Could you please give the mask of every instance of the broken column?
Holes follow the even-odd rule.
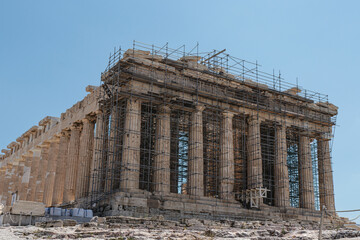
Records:
[[[35,201],[39,202],[43,202],[44,193],[45,183],[45,179],[46,173],[49,157],[49,151],[50,143],[48,142],[46,142],[41,145],[40,144],[41,150],[41,154],[40,158],[38,174],[36,184]]]
[[[300,134],[299,141],[299,190],[300,208],[315,209],[315,205],[313,180],[312,163],[311,152],[310,139],[308,135],[304,134]]]
[[[79,159],[80,136],[82,125],[81,123],[77,122],[70,127],[71,133],[69,144],[69,151],[67,160],[65,180],[65,187],[63,199],[64,202],[67,203],[71,202],[75,200],[76,184]]]
[[[68,130],[63,130],[60,134],[59,146],[59,150],[56,162],[55,181],[52,200],[52,205],[58,205],[62,203],[63,201],[64,192],[65,186],[65,179],[67,168],[68,150],[70,139],[70,131]]]
[[[43,200],[44,204],[48,207],[52,205],[52,200],[55,183],[55,178],[57,161],[59,150],[59,143],[60,139],[59,136],[55,136],[50,140],[50,144],[48,158],[48,162],[46,174],[45,179],[46,184],[45,184]]]
[[[141,132],[141,100],[133,98],[129,98],[127,101],[125,119],[124,129],[123,146],[121,169],[120,178],[120,186],[121,190],[132,189],[139,189],[140,161],[140,154]]]
[[[29,151],[33,153],[32,161],[31,165],[31,169],[30,174],[29,183],[28,187],[26,200],[29,201],[35,201],[36,183],[39,169],[40,157],[41,153],[41,149],[40,148],[36,148]]]
[[[259,188],[263,186],[262,171],[262,163],[261,146],[260,123],[260,119],[255,115],[249,117],[248,122],[248,126],[247,149],[247,153],[248,157],[247,164],[247,188],[252,189]]]
[[[230,112],[224,112],[222,118],[221,128],[220,145],[220,149],[221,153],[220,158],[220,172],[219,170],[220,176],[220,197],[223,199],[233,199],[234,197],[233,193],[234,187],[234,152],[233,129],[233,122],[232,124],[234,114]]]
[[[94,129],[95,125],[94,118],[90,116],[86,116],[88,117],[82,120],[83,124],[83,128],[81,134],[80,140],[79,159],[78,174],[77,178],[76,191],[76,199],[85,197],[87,192],[89,188],[90,176],[90,164],[92,160],[93,154],[94,133]]]
[[[276,143],[274,171],[275,196],[275,206],[282,207],[286,207],[290,206],[289,189],[289,182],[287,162],[287,153],[286,130],[286,126],[278,125],[276,128]]]
[[[318,150],[318,160],[319,182],[319,190],[320,204],[321,210],[324,205],[329,211],[335,211],[334,189],[333,182],[333,178],[331,162],[330,149],[330,137],[326,137],[324,133],[324,135],[318,138],[317,146]]]
[[[188,178],[188,193],[191,195],[200,196],[204,196],[204,174],[203,143],[203,118],[202,113],[206,106],[201,105],[197,105],[195,110],[191,116],[191,121],[189,141],[189,149]]]
[[[170,191],[170,139],[171,135],[170,124],[170,117],[171,109],[165,105],[161,105],[158,109],[156,124],[155,145],[155,151],[153,176],[154,192],[169,193]]]

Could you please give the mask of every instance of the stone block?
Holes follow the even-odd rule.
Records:
[[[179,210],[184,210],[184,204],[182,202],[172,201],[164,201],[163,206],[164,209]]]
[[[106,218],[104,217],[100,217],[97,216],[93,217],[90,221],[90,222],[105,223],[106,223]]]
[[[72,219],[64,219],[63,222],[63,226],[65,227],[69,226],[73,226],[77,225],[77,221]]]
[[[48,228],[53,227],[63,227],[64,225],[62,220],[55,220],[53,221],[37,222],[35,224],[36,227]]]
[[[71,216],[71,210],[67,209],[61,209],[61,216]]]
[[[53,207],[51,208],[50,209],[49,215],[50,214],[52,216],[61,216],[62,214],[62,209],[60,208]]]
[[[147,207],[152,208],[159,208],[161,204],[159,200],[152,199],[148,199],[147,202]]]
[[[45,206],[44,204],[39,202],[25,201],[16,201],[12,207],[11,213],[14,214],[30,215],[35,216],[44,216],[45,214]]]
[[[85,210],[84,217],[87,218],[93,218],[93,211],[91,210]]]
[[[76,217],[84,217],[85,215],[85,210],[81,208],[75,208],[71,209],[71,216]]]

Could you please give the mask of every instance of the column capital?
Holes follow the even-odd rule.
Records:
[[[45,141],[36,147],[41,148],[49,148],[50,144],[50,141],[49,140],[45,140]]]
[[[76,130],[81,131],[82,129],[82,122],[80,121],[76,121],[78,122],[74,122],[70,127],[71,132],[72,131]]]
[[[60,134],[58,134],[54,135],[50,140],[47,140],[51,143],[59,143],[60,141]]]
[[[60,133],[60,137],[63,137],[61,136],[65,137],[69,137],[70,135],[70,130],[68,129],[63,129]]]
[[[257,115],[259,114],[252,114],[250,115],[249,115],[248,119],[248,123],[250,123],[254,121],[258,121],[260,124],[261,120],[260,116]]]
[[[326,141],[330,141],[332,137],[331,138],[331,133],[321,133],[317,138],[317,140]]]
[[[83,123],[87,121],[88,122],[96,122],[97,113],[96,115],[96,113],[93,113],[86,115],[87,116],[83,119],[82,120]]]
[[[222,115],[225,117],[230,118],[234,118],[232,117],[236,114],[235,113],[228,110],[226,110],[222,112]]]
[[[103,113],[103,110],[102,109],[98,109],[93,112],[95,113],[93,114],[98,115]]]
[[[298,131],[299,137],[309,137],[309,139],[312,135],[310,131],[299,131],[299,133]]]
[[[161,114],[162,113],[170,113],[171,112],[171,108],[167,105],[161,104],[163,105],[159,105],[158,108]]]
[[[21,156],[26,158],[27,157],[32,157],[33,153],[30,151],[26,153],[21,155]]]
[[[205,105],[201,104],[197,104],[195,107],[195,111],[197,112],[201,112],[205,109]]]
[[[287,127],[285,123],[275,122],[275,127],[278,129],[285,129],[285,131]]]

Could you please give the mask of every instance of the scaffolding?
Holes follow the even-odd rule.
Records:
[[[198,44],[187,52],[185,45],[173,49],[166,44],[161,47],[134,41],[130,50],[115,49],[110,55],[108,65],[101,77],[101,90],[99,101],[102,112],[101,124],[96,124],[94,164],[89,192],[89,204],[93,205],[119,191],[127,192],[133,187],[152,193],[164,188],[178,195],[202,192],[199,194],[211,199],[208,204],[216,204],[222,200],[222,192],[228,181],[233,183],[231,198],[238,202],[239,207],[275,206],[275,182],[274,169],[277,163],[276,154],[278,123],[286,125],[286,164],[288,169],[290,207],[300,208],[299,167],[299,135],[311,131],[311,153],[315,207],[319,211],[319,185],[317,147],[316,137],[326,133],[324,129],[335,127],[336,116],[310,107],[317,103],[328,104],[328,96],[316,92],[303,89],[297,85],[285,82],[280,73],[276,75],[263,72],[257,62],[254,63],[228,55],[225,50],[220,51],[200,52]],[[254,158],[251,151],[261,151],[255,154],[261,158],[261,168],[255,177],[259,186],[250,187],[249,178],[249,160]],[[225,136],[232,138],[233,149],[224,148],[224,134],[229,130],[225,123],[224,111],[236,112],[232,118],[232,133]],[[249,133],[249,109],[254,113],[256,118],[267,116],[270,120],[262,121],[257,134]],[[233,154],[234,163],[232,168],[224,168],[223,161],[228,158],[229,154]],[[308,125],[299,126],[300,122],[311,122],[320,127],[309,130]],[[168,183],[158,177],[170,170],[170,176]],[[204,106],[200,119],[194,110],[199,105]],[[261,149],[252,150],[251,142],[260,142]],[[224,180],[224,169],[231,169],[230,179]],[[194,178],[203,182],[203,190],[194,184]],[[203,162],[202,166],[196,166],[200,151]],[[169,124],[170,134],[160,127]],[[164,159],[169,159],[169,166],[162,165]],[[201,142],[196,134],[201,134]],[[130,147],[135,145],[140,147],[134,149]],[[254,137],[259,139],[248,141]]]

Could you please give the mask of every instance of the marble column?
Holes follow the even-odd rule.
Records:
[[[0,170],[0,183],[3,183],[1,184],[0,185],[0,203],[2,202],[2,198],[4,194],[5,181],[5,177],[6,171],[5,167],[1,167]]]
[[[282,125],[278,125],[276,128],[276,144],[275,155],[276,153],[275,160],[274,168],[275,198],[275,206],[280,207],[290,207],[289,188],[289,180],[287,162],[287,152],[286,131],[286,127]]]
[[[233,113],[225,111],[223,113],[221,125],[220,146],[220,153],[221,151],[220,160],[220,180],[219,178],[220,184],[220,197],[223,199],[234,199],[234,193],[233,195],[235,179],[234,164],[234,152],[233,129]]]
[[[1,202],[5,207],[7,202],[8,196],[8,186],[11,179],[11,172],[12,164],[6,164],[6,166],[4,168],[4,180],[2,184],[3,186],[2,193],[2,197]]]
[[[25,158],[25,162],[23,172],[23,174],[21,178],[21,182],[19,190],[19,200],[26,200],[27,196],[27,189],[29,184],[31,169],[32,162],[33,156],[33,152],[30,151],[30,152],[22,156]]]
[[[261,122],[256,115],[254,116],[250,116],[248,120],[248,126],[247,149],[247,158],[248,156],[247,165],[247,181],[248,189],[253,189],[263,187],[262,168],[261,142],[260,127]]]
[[[12,198],[13,186],[15,183],[16,177],[16,173],[17,165],[12,164],[8,164],[8,170],[7,181],[6,187],[7,185],[7,194],[6,201],[5,205],[7,206],[11,206]]]
[[[299,141],[299,192],[300,204],[300,208],[315,209],[315,205],[313,179],[312,163],[311,152],[310,139],[308,135],[301,134]]]
[[[139,189],[140,161],[140,155],[141,133],[141,102],[139,99],[131,98],[127,100],[126,109],[124,129],[123,146],[121,170],[120,180],[120,190],[133,189]]]
[[[188,193],[191,195],[200,196],[204,196],[204,175],[203,142],[203,118],[202,113],[205,108],[206,107],[202,105],[198,105],[194,111],[191,116],[191,121],[189,141],[189,149],[188,178]]]
[[[89,116],[83,120],[83,129],[81,133],[80,141],[79,158],[78,174],[77,178],[76,191],[76,199],[85,197],[89,188],[90,178],[90,166],[92,159],[93,155],[94,135],[95,119]]]
[[[318,163],[319,181],[319,185],[320,203],[321,207],[325,206],[327,210],[335,211],[334,189],[333,182],[333,176],[331,163],[330,148],[330,138],[325,138],[327,137],[323,136],[318,139],[317,145],[318,151]]]
[[[38,174],[36,184],[35,201],[39,202],[43,202],[44,193],[45,183],[45,179],[47,168],[49,157],[49,150],[50,144],[51,143],[47,142],[40,146],[41,148],[41,154],[40,158]]]
[[[119,113],[118,106],[116,103],[112,108],[110,117],[111,119],[110,124],[108,144],[108,153],[106,165],[105,187],[105,192],[110,192],[114,189],[115,183],[115,172],[119,170],[115,168],[116,163],[119,159],[119,156],[116,154],[119,143],[119,131],[118,127],[120,119],[119,118]]]
[[[59,149],[59,144],[60,140],[59,136],[54,136],[50,141],[49,153],[48,162],[45,180],[46,184],[45,184],[43,200],[44,204],[48,207],[52,205],[52,200],[55,183],[55,178],[57,161],[58,157]]]
[[[17,193],[17,200],[21,199],[20,198],[20,193],[22,186],[22,181],[24,174],[26,158],[24,157],[22,157],[19,161],[17,172],[16,180],[16,184],[14,190],[12,191]]]
[[[65,130],[60,133],[59,151],[57,157],[57,161],[55,175],[55,183],[53,193],[52,201],[52,205],[55,206],[60,204],[64,201],[63,200],[65,185],[65,179],[67,168],[68,151],[70,139],[70,132],[69,130]]]
[[[90,181],[88,192],[91,193],[98,193],[103,190],[102,189],[102,175],[101,171],[102,167],[103,159],[104,148],[106,141],[104,136],[106,127],[105,121],[105,115],[102,110],[95,111],[96,115],[96,129],[94,143],[93,156],[90,165],[90,176],[91,174],[92,178]]]
[[[166,193],[164,194],[170,193],[170,140],[171,136],[170,123],[170,117],[171,109],[167,106],[161,104],[158,109],[156,124],[155,147],[154,167],[153,174],[153,181],[154,191],[157,192]]]
[[[32,160],[31,167],[29,182],[27,191],[27,195],[26,200],[29,201],[35,201],[36,183],[39,170],[40,158],[41,153],[41,149],[39,148],[35,148],[37,149],[32,149],[31,151],[33,154]]]
[[[63,202],[67,203],[71,202],[75,200],[76,184],[79,159],[80,136],[82,125],[81,123],[74,123],[72,127],[70,128],[71,130],[71,134],[69,144],[69,150],[66,168],[65,183],[65,188],[64,193]]]

